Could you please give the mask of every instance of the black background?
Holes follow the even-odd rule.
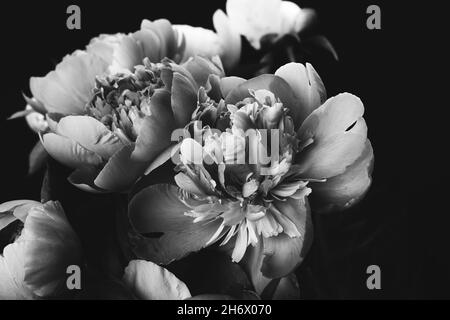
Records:
[[[376,156],[373,185],[365,200],[355,208],[347,212],[322,218],[322,240],[315,241],[313,250],[301,270],[313,265],[319,282],[313,283],[300,275],[304,298],[450,298],[449,210],[437,202],[448,197],[448,170],[443,169],[449,162],[443,152],[448,145],[446,127],[438,124],[448,113],[444,90],[438,89],[444,66],[436,62],[445,38],[437,36],[439,24],[444,22],[435,15],[440,10],[428,3],[417,6],[405,1],[393,3],[377,1],[317,1],[301,1],[301,6],[317,9],[320,20],[320,31],[330,39],[340,56],[339,64],[320,54],[311,61],[325,82],[329,97],[345,91],[358,95],[365,104],[369,135]],[[223,9],[225,1],[142,1],[130,0],[125,2],[101,1],[66,1],[12,2],[1,11],[2,49],[0,126],[1,156],[0,187],[0,202],[22,198],[39,199],[41,174],[27,176],[28,154],[38,138],[22,120],[5,121],[9,115],[25,106],[21,92],[29,94],[28,81],[30,76],[43,76],[57,64],[65,54],[84,47],[91,38],[101,33],[129,32],[137,30],[142,19],[168,18],[172,23],[187,24],[212,28],[212,13],[219,7]],[[373,31],[366,28],[366,9],[369,4],[379,4],[382,14],[382,29]],[[382,271],[381,290],[369,291],[366,287],[366,267],[372,264],[380,265]],[[66,29],[66,7],[71,4],[79,4],[82,14],[82,30]],[[327,251],[327,257],[317,264],[317,246]]]

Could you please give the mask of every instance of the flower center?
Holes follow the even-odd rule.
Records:
[[[114,75],[97,78],[92,99],[86,106],[87,114],[95,118],[101,122],[111,130],[123,133],[129,140],[135,142],[139,129],[140,122],[145,115],[150,115],[150,100],[155,90],[162,88],[164,84],[161,78],[161,71],[164,66],[162,63],[153,64],[146,58],[143,65],[136,66],[134,74],[125,74],[121,73]]]
[[[182,195],[185,202],[192,210],[185,214],[194,218],[194,223],[222,218],[222,224],[208,242],[208,244],[223,238],[222,245],[227,243],[233,236],[237,235],[233,261],[240,261],[248,245],[255,245],[260,237],[273,237],[283,232],[292,237],[299,237],[300,233],[294,223],[278,210],[275,204],[288,198],[300,198],[309,191],[307,183],[299,177],[292,165],[292,160],[298,149],[298,142],[292,120],[281,102],[270,92],[266,90],[250,91],[251,97],[234,105],[225,106],[223,101],[216,103],[206,100],[200,103],[194,118],[197,121],[207,120],[207,126],[200,127],[194,122],[194,131],[201,131],[201,139],[184,139],[180,147],[180,158],[182,163],[177,166],[180,171],[175,180],[182,190],[194,190],[198,192],[194,200],[188,191]],[[210,129],[224,118],[228,125],[222,130]]]

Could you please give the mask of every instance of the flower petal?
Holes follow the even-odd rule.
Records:
[[[253,0],[228,0],[226,4],[226,10],[231,22],[240,33],[246,37],[255,49],[260,49],[260,40],[264,35],[271,34],[277,34],[280,32],[281,22],[280,0],[267,0],[263,1]]]
[[[144,118],[141,129],[137,138],[135,148],[132,154],[132,159],[139,162],[147,162],[147,166],[163,151],[171,145],[171,135],[174,128],[175,130],[174,122],[175,122],[173,113],[171,107],[171,97],[169,92],[165,90],[157,90],[152,97],[150,101],[150,105],[151,115]]]
[[[219,227],[221,223],[220,219],[215,221],[194,223],[192,218],[184,214],[192,209],[188,207],[179,199],[179,189],[172,185],[164,185],[160,184],[148,187],[137,194],[131,201],[129,205],[129,215],[131,224],[135,230],[141,234],[131,240],[134,244],[134,250],[138,257],[153,261],[159,264],[167,264],[174,260],[179,259],[192,252],[196,252],[206,246],[206,242],[211,238]],[[153,235],[160,235],[159,237],[153,236],[144,237],[142,234]]]
[[[281,212],[295,224],[301,236],[292,238],[284,233],[274,237],[267,238],[263,238],[264,246],[264,258],[262,264],[261,271],[264,276],[270,278],[278,278],[286,276],[290,273],[302,262],[312,243],[312,238],[313,230],[309,205],[306,196],[304,199],[298,200],[289,197],[286,201],[275,201],[274,204],[280,212]]]
[[[188,71],[189,71],[196,82],[200,86],[205,87],[207,83],[209,76],[214,74],[221,77],[225,74],[219,67],[212,62],[200,56],[195,56],[182,65]]]
[[[19,300],[36,298],[32,291],[25,285],[24,280],[25,275],[24,264],[26,245],[25,241],[17,241],[6,246],[3,251],[3,257],[0,255],[0,278],[2,286],[5,285],[5,293],[3,288],[0,288],[0,298],[13,299]],[[10,289],[11,291],[6,291],[6,289]]]
[[[248,81],[246,79],[234,76],[228,76],[230,77],[226,77],[222,78],[220,82],[222,94],[223,97],[226,97],[232,90],[240,85],[246,81]]]
[[[239,33],[226,15],[223,11],[219,9],[213,15],[213,21],[214,27],[220,39],[220,43],[221,49],[220,56],[223,63],[226,69],[229,70],[238,64],[240,58],[241,52],[241,38]]]
[[[125,73],[133,71],[134,66],[142,63],[144,56],[144,52],[143,48],[132,35],[127,35],[119,33],[111,35],[103,34],[96,38],[92,39],[86,49],[88,53],[94,54],[102,58],[108,62],[108,68],[110,73],[114,73],[121,72]]]
[[[75,170],[67,179],[70,183],[78,188],[83,191],[93,193],[102,193],[106,191],[101,189],[95,185],[94,181],[98,174],[100,170],[90,167],[86,168],[80,169]]]
[[[150,261],[138,260],[131,260],[125,270],[123,280],[127,286],[131,289],[137,298],[144,300],[182,300],[192,297],[186,285],[173,274],[165,268],[161,267]]]
[[[334,210],[339,210],[346,209],[358,202],[365,194],[369,188],[372,182],[371,173],[373,169],[374,157],[373,150],[369,140],[366,140],[365,148],[360,157],[341,174],[331,178],[324,182],[314,182],[309,185],[313,190],[311,197],[311,204],[315,212],[328,212]]]
[[[278,76],[269,74],[264,74],[246,81],[242,83],[230,91],[225,98],[225,102],[228,104],[235,104],[242,100],[251,96],[249,90],[267,90],[273,93],[276,98],[280,99],[284,107],[289,109],[289,114],[294,120],[301,118],[301,114],[299,108],[297,108],[297,99],[293,92],[293,91],[289,84],[282,78]],[[300,123],[295,123],[297,129],[300,125]]]
[[[364,108],[359,98],[350,94],[342,94],[331,98],[323,105],[311,113],[302,125],[298,132],[298,136],[301,141],[306,141],[311,140],[311,143],[297,155],[296,162],[300,168],[300,173],[306,177],[314,179],[320,179],[329,178],[340,174],[344,172],[348,166],[355,162],[364,150],[367,137],[367,125],[362,117]]]
[[[166,57],[173,58],[176,48],[176,37],[175,32],[172,26],[169,21],[165,19],[161,19],[153,21],[154,22],[144,19],[141,24],[141,30],[148,30],[152,32],[156,35],[158,39],[157,48],[159,48],[159,57],[158,61]],[[144,44],[144,46],[148,46],[148,44]]]
[[[104,124],[94,118],[87,116],[66,116],[59,121],[57,128],[58,134],[71,139],[87,149],[99,155],[106,160],[110,158],[110,157],[124,146],[119,137],[108,129]]]
[[[49,202],[39,207],[33,207],[30,211],[25,223],[22,233],[23,240],[26,244],[26,251],[24,257],[24,281],[29,288],[38,296],[43,297],[56,294],[60,290],[65,290],[67,276],[66,271],[68,266],[73,265],[79,265],[81,261],[81,246],[78,238],[68,222],[61,205],[57,202]]]
[[[0,231],[8,225],[18,219],[25,223],[26,218],[28,215],[28,211],[31,207],[36,206],[40,206],[42,203],[32,200],[13,200],[0,204]]]
[[[42,136],[42,142],[47,152],[55,159],[63,164],[68,166],[72,168],[80,168],[88,166],[98,166],[103,162],[100,156],[95,153],[88,150],[78,144],[69,138],[63,137],[53,133],[49,133]]]
[[[288,63],[277,70],[274,74],[282,78],[291,86],[297,101],[294,107],[299,110],[296,112],[297,117],[293,118],[294,122],[298,127],[306,118],[309,114],[326,101],[326,91],[323,82],[311,64],[307,63],[306,67],[300,63]]]
[[[182,128],[191,120],[192,114],[197,107],[197,92],[195,87],[191,83],[187,77],[178,72],[174,72],[173,76],[171,100],[173,113],[175,120],[175,124],[177,128]]]
[[[200,27],[195,27],[188,25],[173,25],[174,28],[178,34],[180,40],[184,39],[185,47],[183,52],[181,61],[183,62],[196,55],[210,58],[216,55],[220,55],[221,49],[221,41],[219,37],[216,33],[211,30]]]
[[[13,277],[10,273],[8,267],[6,258],[0,255],[0,284],[1,282],[0,291],[0,300],[20,300],[24,298],[19,289],[15,283]]]
[[[153,30],[146,28],[136,31],[132,36],[137,42],[141,44],[145,57],[149,58],[150,62],[159,62],[162,58],[160,54],[160,41],[157,34]]]

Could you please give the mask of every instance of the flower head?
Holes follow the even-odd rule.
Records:
[[[171,146],[172,131],[185,125],[190,121],[192,113],[196,107],[196,93],[200,86],[204,85],[210,75],[223,76],[223,71],[219,60],[212,61],[196,56],[180,66],[169,60],[164,60],[160,63],[151,63],[148,58],[144,60],[144,65],[137,66],[134,73],[121,73],[98,78],[94,90],[85,106],[83,115],[71,115],[49,114],[47,118],[49,125],[49,131],[42,133],[42,142],[48,153],[57,160],[70,167],[76,169],[69,179],[74,184],[82,189],[95,192],[116,191],[125,191],[142,175],[149,166],[163,151]]]
[[[81,245],[76,235],[69,224],[62,208],[58,202],[48,202],[44,204],[34,201],[21,200],[7,202],[0,205],[0,233],[6,233],[7,226],[13,226],[17,222],[24,227],[13,234],[12,241],[3,248],[3,255],[0,255],[0,299],[32,299],[58,297],[66,289],[67,267],[73,265],[81,265]]]
[[[209,58],[219,56],[223,58],[226,66],[230,68],[236,64],[240,55],[240,39],[238,34],[233,32],[225,17],[215,20],[215,24],[219,31],[219,35],[209,30],[187,26],[172,26],[169,21],[162,19],[154,21],[142,20],[141,29],[133,33],[125,34],[101,35],[91,40],[84,50],[78,50],[71,54],[64,57],[54,70],[43,77],[30,77],[30,88],[33,98],[26,98],[27,106],[26,111],[18,112],[14,117],[33,114],[27,120],[33,130],[38,131],[43,127],[41,116],[50,113],[58,113],[66,115],[77,115],[85,113],[85,106],[91,100],[92,91],[95,87],[97,77],[118,74],[133,74],[135,66],[140,65],[145,58],[154,63],[158,63],[166,57],[177,63],[185,62],[194,56],[199,55]]]
[[[256,287],[262,288],[263,279],[278,278],[288,275],[302,260],[311,245],[312,227],[308,197],[315,194],[322,200],[312,205],[315,210],[339,209],[348,207],[360,199],[370,185],[373,154],[367,135],[367,127],[363,118],[363,105],[357,97],[346,93],[327,100],[323,83],[311,65],[291,63],[280,68],[275,75],[266,74],[249,80],[233,77],[210,82],[208,90],[200,89],[198,103],[192,122],[187,128],[194,134],[194,138],[185,138],[180,147],[180,160],[176,168],[175,184],[151,185],[132,198],[129,209],[131,224],[138,233],[155,236],[133,238],[137,255],[164,264],[214,243],[229,248],[233,261],[245,263]]]

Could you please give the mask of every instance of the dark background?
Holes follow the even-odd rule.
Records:
[[[358,95],[365,104],[369,135],[376,156],[373,185],[365,200],[350,211],[321,218],[321,239],[315,241],[312,251],[299,272],[302,294],[304,298],[400,299],[423,298],[450,298],[449,210],[442,204],[448,196],[448,170],[443,169],[449,162],[445,153],[447,133],[446,126],[439,125],[440,120],[447,119],[448,103],[445,99],[445,90],[439,89],[439,74],[444,75],[443,65],[435,65],[445,38],[437,36],[438,26],[444,22],[435,15],[440,10],[428,3],[419,6],[397,0],[395,5],[386,1],[316,1],[301,1],[301,6],[317,9],[320,20],[320,31],[330,39],[340,56],[339,64],[320,54],[311,61],[323,79],[329,96],[346,91]],[[100,1],[44,1],[25,3],[15,1],[2,10],[1,28],[2,36],[0,134],[1,143],[0,202],[23,198],[39,199],[42,172],[31,176],[27,175],[28,160],[27,155],[38,139],[22,120],[5,121],[9,115],[25,106],[21,92],[29,94],[28,81],[30,76],[43,76],[57,64],[65,54],[84,47],[91,38],[101,33],[131,32],[137,30],[142,19],[168,18],[172,23],[187,24],[212,28],[212,13],[219,7],[224,8],[225,1],[142,1],[131,0],[124,2]],[[371,4],[379,4],[382,14],[382,29],[371,31],[366,28],[366,7]],[[71,4],[79,4],[82,14],[82,30],[68,30],[66,26],[66,7]],[[366,287],[366,268],[373,263],[381,267],[381,290],[370,291]]]

